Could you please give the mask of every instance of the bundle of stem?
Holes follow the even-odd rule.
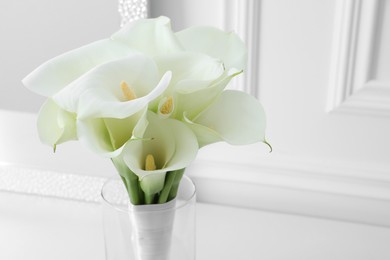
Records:
[[[163,189],[159,193],[153,194],[145,194],[140,185],[140,181],[138,176],[133,172],[119,159],[112,158],[112,161],[120,175],[128,193],[130,200],[133,205],[156,204],[160,204],[168,202],[175,198],[179,189],[179,185],[185,170],[185,168],[173,171],[170,171],[166,173]]]

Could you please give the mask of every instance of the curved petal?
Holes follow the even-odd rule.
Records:
[[[195,117],[213,103],[215,100],[222,92],[231,79],[241,73],[243,71],[238,71],[231,69],[218,79],[213,82],[208,86],[204,88],[198,89],[191,89],[194,91],[189,91],[189,89],[178,89],[176,94],[177,96],[177,107],[176,116],[179,118],[183,117],[184,112],[189,120]]]
[[[122,119],[110,118],[89,118],[82,120],[78,120],[77,124],[78,130],[78,137],[81,142],[93,151],[106,157],[111,158],[118,156],[122,151],[125,144],[133,138],[143,134],[147,125],[146,118],[146,106],[144,109],[127,118]]]
[[[42,106],[39,113],[37,121],[38,133],[41,141],[44,143],[54,147],[58,144],[71,140],[77,139],[76,130],[76,115],[68,112],[62,109],[51,99],[47,99],[45,103]]]
[[[155,177],[155,175],[161,175],[165,176],[166,172],[181,169],[186,167],[195,159],[198,149],[196,137],[192,131],[184,124],[178,120],[170,119],[162,119],[156,114],[149,112],[148,117],[149,125],[145,132],[144,138],[150,138],[150,140],[143,140],[128,142],[123,151],[123,158],[129,169],[139,176],[143,190],[148,192],[152,191],[156,193],[162,189],[164,179],[159,177]],[[148,154],[152,154],[155,158],[157,169],[153,171],[147,171],[144,169],[145,159]],[[157,179],[163,182],[156,183]]]
[[[226,69],[235,68],[242,71],[245,67],[247,59],[247,54],[245,45],[237,35],[233,32],[225,32],[212,27],[199,26],[201,27],[192,27],[176,33],[178,39],[186,50],[203,53],[215,58],[222,60],[226,68]]]
[[[224,72],[224,68],[221,61],[199,53],[189,52],[177,52],[160,56],[155,58],[156,63],[160,70],[161,71],[172,71],[172,76],[171,85],[176,89],[180,89],[184,91],[194,91],[193,88],[202,88],[220,77]]]
[[[159,192],[163,189],[165,181],[166,172],[162,172],[158,174],[151,174],[144,177],[142,179],[140,182],[141,189],[146,193],[144,194],[155,194]]]
[[[170,19],[166,17],[162,16],[154,19],[140,19],[131,23],[129,23],[111,37],[113,40],[122,42],[131,48],[133,48],[149,55],[154,56],[182,50],[181,46],[175,35],[171,29]]]
[[[67,52],[48,61],[41,65],[22,80],[23,84],[32,91],[44,96],[52,96],[76,79],[88,71],[96,66],[106,62],[125,57],[136,52],[121,43],[107,39],[94,42],[77,49]]]
[[[53,99],[62,107],[67,110],[77,112],[79,118],[82,119],[89,117],[102,117],[125,118],[144,108],[150,102],[160,96],[168,86],[170,81],[171,76],[171,72],[166,72],[163,77],[159,80],[159,73],[155,64],[151,59],[144,55],[138,54],[120,60],[116,60],[102,65],[92,70],[84,75],[54,96]],[[132,100],[127,101],[120,87],[121,81],[125,81],[136,94],[137,98]]]
[[[240,91],[230,90],[225,90],[214,103],[191,122],[187,121],[192,129],[195,129],[199,139],[203,142],[202,146],[222,139],[227,142],[234,145],[250,144],[260,141],[265,141],[265,129],[266,123],[264,110],[261,104],[252,96]],[[220,139],[217,138],[219,135]]]
[[[184,113],[183,119],[184,121],[187,125],[194,133],[195,134],[200,148],[206,145],[218,142],[223,141],[223,138],[214,130],[205,126],[195,123],[188,118],[186,113]]]

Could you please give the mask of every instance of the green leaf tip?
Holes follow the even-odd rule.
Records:
[[[272,153],[273,149],[273,148],[270,143],[267,142],[269,141],[264,140],[263,143],[264,143],[268,146],[270,150],[269,153]]]
[[[58,144],[54,144],[53,147],[53,153],[56,153],[57,145]]]

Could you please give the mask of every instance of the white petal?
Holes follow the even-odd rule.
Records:
[[[122,58],[135,52],[120,42],[115,42],[109,39],[98,41],[68,52],[54,58],[46,62],[40,66],[23,79],[24,85],[31,90],[43,96],[51,96],[55,94],[67,85],[91,69],[103,63],[120,58]]]
[[[89,118],[82,120],[78,120],[78,134],[79,140],[91,150],[105,157],[111,158],[118,156],[121,152],[124,146],[135,134],[135,132],[142,135],[145,130],[146,106],[144,109],[127,118],[122,119],[108,118]]]
[[[208,86],[200,89],[193,88],[192,91],[185,90],[183,89],[177,90],[177,99],[178,101],[176,115],[180,119],[183,115],[184,112],[188,118],[192,119],[196,116],[203,111],[214,102],[216,98],[220,95],[226,86],[232,78],[241,73],[241,71],[231,70],[227,72],[217,80],[213,82]]]
[[[77,139],[76,132],[76,115],[63,110],[56,103],[48,98],[41,108],[38,117],[37,121],[38,133],[41,141],[46,144],[53,146],[71,140]]]
[[[141,185],[146,189],[155,191],[162,188],[163,183],[159,182],[154,182],[153,188],[144,183],[142,183],[144,179],[147,183],[151,180],[147,176],[161,175],[165,176],[166,172],[181,169],[186,167],[195,159],[198,149],[196,137],[192,131],[184,124],[178,120],[170,119],[161,119],[156,114],[149,112],[148,116],[149,124],[144,136],[146,138],[154,138],[147,141],[144,140],[128,142],[123,151],[123,158],[130,170],[140,177]],[[151,171],[144,170],[145,159],[148,154],[152,154],[156,162],[157,170]],[[153,181],[157,179],[164,181],[162,177],[152,177]]]
[[[156,65],[151,59],[144,55],[136,54],[125,59],[117,60],[104,64],[92,70],[71,84],[53,97],[59,105],[67,110],[77,112],[79,119],[90,117],[102,117],[125,118],[142,109],[150,102],[162,94],[169,85],[171,74],[170,72],[165,73],[161,80]],[[126,101],[120,87],[121,81],[125,81],[134,91],[138,98],[130,101]]]
[[[193,131],[197,138],[198,143],[199,147],[202,147],[206,145],[218,142],[223,141],[223,138],[214,130],[202,125],[195,123],[189,119],[185,113],[183,118],[184,122],[186,122],[187,126]]]
[[[140,19],[134,22],[128,24],[116,33],[112,35],[112,39],[125,43],[130,47],[152,56],[164,54],[182,50],[182,48],[171,28],[170,20],[166,17],[158,17],[160,18],[148,19]]]
[[[203,135],[201,140],[215,140],[215,135],[218,134],[220,138],[229,143],[234,145],[249,144],[265,140],[265,129],[266,123],[264,110],[261,104],[252,96],[240,91],[228,90],[223,92],[219,98],[212,105],[193,120],[193,123],[203,126],[201,134]]]
[[[191,92],[194,86],[199,89],[204,87],[204,86],[217,79],[224,73],[224,68],[221,61],[203,54],[190,52],[178,52],[174,53],[171,53],[157,57],[155,60],[161,72],[162,71],[172,71],[172,76],[171,85],[175,85],[176,90]]]
[[[151,174],[144,177],[142,179],[140,182],[141,189],[147,194],[155,194],[159,192],[163,189],[164,186],[166,173],[164,171],[163,173],[157,174]]]
[[[246,47],[239,37],[234,32],[225,32],[213,27],[192,27],[176,33],[178,39],[186,50],[198,52],[206,54],[212,57],[217,58],[223,61],[227,69],[234,68],[241,70],[245,68],[247,57]]]

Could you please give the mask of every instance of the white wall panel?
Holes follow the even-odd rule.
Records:
[[[373,77],[377,80],[386,84],[390,89],[390,47],[389,49],[390,43],[390,2],[385,0],[379,1],[379,8],[377,16],[378,24],[376,29],[377,37],[376,43],[377,43],[375,56],[376,55],[373,66],[374,70]]]
[[[352,1],[348,0],[338,1],[336,18],[334,26],[334,30],[331,71],[330,78],[328,104],[327,110],[330,112],[341,112],[354,113],[359,115],[384,116],[390,116],[390,81],[388,80],[390,64],[390,53],[387,46],[390,44],[390,36],[389,32],[390,24],[390,11],[389,2],[377,0],[369,1],[356,0]]]
[[[256,198],[262,198],[261,192],[269,189],[262,189],[261,185],[304,191],[312,199],[304,200],[288,192],[282,201],[291,199],[293,205],[290,211],[304,212],[308,208],[312,209],[305,213],[325,216],[336,212],[339,217],[352,219],[356,216],[369,219],[378,223],[389,217],[388,205],[390,192],[389,180],[390,174],[390,138],[386,137],[390,129],[390,123],[386,115],[389,104],[386,91],[383,87],[386,82],[372,79],[365,80],[377,58],[385,56],[385,51],[376,57],[371,52],[377,42],[383,42],[387,31],[385,2],[376,1],[305,1],[262,0],[264,1],[233,1],[225,3],[225,28],[234,28],[247,43],[251,55],[259,59],[254,62],[249,61],[248,73],[250,77],[240,82],[240,88],[258,95],[265,105],[268,117],[268,138],[275,148],[271,155],[264,155],[261,146],[256,145],[244,148],[235,148],[229,152],[225,145],[208,147],[200,154],[206,158],[218,161],[220,166],[227,161],[246,166],[241,171],[229,164],[229,170],[215,170],[209,174],[216,180],[213,184],[222,183],[228,172],[241,174],[231,179],[236,182],[259,183]],[[367,84],[369,92],[363,94],[363,99],[356,103],[353,114],[347,113],[326,113],[330,100],[328,93],[333,88],[347,96],[361,97],[361,85],[349,85],[348,78]],[[281,201],[272,204],[272,197],[269,202],[250,200],[253,206],[283,210]],[[371,216],[355,212],[359,207],[366,208],[368,212],[373,212]],[[334,195],[333,199],[326,202],[321,198],[325,193]],[[390,67],[386,61],[376,68],[385,70]],[[270,197],[281,195],[281,191],[272,190]],[[345,211],[331,210],[332,205],[346,209]],[[342,207],[344,198],[350,207]],[[374,195],[381,189],[383,197]],[[341,108],[345,107],[347,101],[341,101]],[[339,64],[335,63],[335,56],[341,60]],[[274,178],[270,183],[268,177],[273,174]],[[340,76],[333,85],[335,75]],[[246,189],[251,191],[254,195],[257,189]],[[366,201],[361,200],[359,206],[359,198],[370,199]],[[377,12],[384,9],[382,16]],[[341,111],[338,104],[335,110]],[[322,209],[313,210],[320,205]],[[255,83],[256,91],[252,90]],[[341,63],[345,67],[338,67]]]

